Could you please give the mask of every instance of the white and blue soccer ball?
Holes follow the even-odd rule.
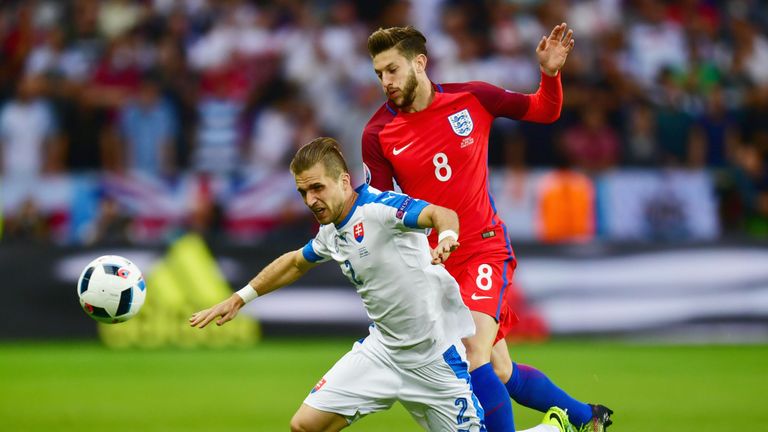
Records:
[[[144,304],[145,298],[146,285],[140,270],[134,263],[124,257],[113,255],[106,255],[95,259],[86,266],[78,280],[77,291],[81,306],[89,316],[98,321],[105,323],[117,323],[126,321],[136,315]]]

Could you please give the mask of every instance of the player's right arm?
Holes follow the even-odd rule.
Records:
[[[248,285],[222,302],[210,308],[194,313],[189,320],[191,327],[203,328],[217,317],[216,324],[221,325],[233,319],[245,304],[247,299],[251,300],[294,282],[304,275],[307,271],[317,264],[309,261],[304,257],[303,248],[284,254],[270,263],[250,281]]]
[[[431,204],[425,207],[419,214],[417,222],[418,226],[422,228],[434,228],[438,233],[438,245],[431,251],[432,257],[432,264],[440,264],[445,262],[453,251],[459,247],[458,237],[459,227],[459,221],[457,213],[451,209]]]
[[[387,118],[382,119],[383,115],[380,110],[371,120],[365,128],[362,137],[362,157],[364,165],[365,175],[365,182],[371,186],[382,191],[387,191],[394,190],[394,169],[389,161],[385,156],[380,142],[378,134]]]

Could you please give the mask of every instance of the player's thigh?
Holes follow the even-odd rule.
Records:
[[[371,342],[367,340],[362,344],[356,343],[352,350],[346,354],[328,371],[304,400],[304,404],[321,411],[334,413],[343,416],[350,424],[365,415],[389,409],[396,399],[397,389],[401,378],[398,371],[393,370],[391,366],[368,354],[365,344]]]
[[[349,421],[344,417],[338,414],[319,410],[303,403],[291,419],[290,426],[292,432],[336,432],[341,430],[349,425]]]
[[[445,352],[441,358],[425,366],[404,371],[404,384],[399,396],[402,404],[421,425],[431,431],[481,431],[484,414],[481,406],[472,391],[466,356],[462,346],[458,342]]]

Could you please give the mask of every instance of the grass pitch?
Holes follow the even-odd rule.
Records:
[[[0,430],[12,432],[80,432],[84,431],[139,432],[255,432],[287,431],[291,415],[324,372],[351,346],[352,340],[266,341],[251,349],[227,350],[141,350],[113,351],[96,344],[36,343],[0,344]],[[673,432],[690,431],[702,432],[758,430],[768,423],[765,395],[768,390],[768,346],[657,346],[585,341],[513,346],[513,359],[537,366],[574,396],[583,400],[602,402],[615,410],[615,424],[608,432],[633,431]],[[390,411],[365,417],[348,430],[383,432],[420,430],[399,404]],[[542,414],[515,405],[516,426],[520,429],[531,427],[539,422]]]

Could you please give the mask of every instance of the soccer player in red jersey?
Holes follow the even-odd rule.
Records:
[[[362,139],[362,150],[367,182],[379,190],[393,190],[393,178],[405,193],[454,210],[458,213],[462,228],[461,247],[446,264],[446,268],[459,283],[464,302],[472,312],[477,331],[475,335],[465,340],[473,387],[485,410],[488,432],[514,431],[510,396],[518,403],[544,412],[551,406],[566,408],[571,422],[578,431],[602,432],[611,422],[609,409],[601,405],[590,405],[573,399],[534,367],[512,363],[504,337],[517,319],[505,300],[516,263],[503,221],[498,217],[488,189],[488,143],[491,124],[496,116],[549,124],[559,118],[563,97],[559,71],[574,46],[573,34],[563,22],[541,39],[536,49],[542,75],[539,90],[533,94],[522,94],[506,90],[484,82],[433,84],[426,73],[427,59],[426,38],[413,27],[396,27],[376,30],[368,39],[368,48],[374,68],[388,99],[366,125]],[[438,241],[434,232],[429,241],[434,246]]]

